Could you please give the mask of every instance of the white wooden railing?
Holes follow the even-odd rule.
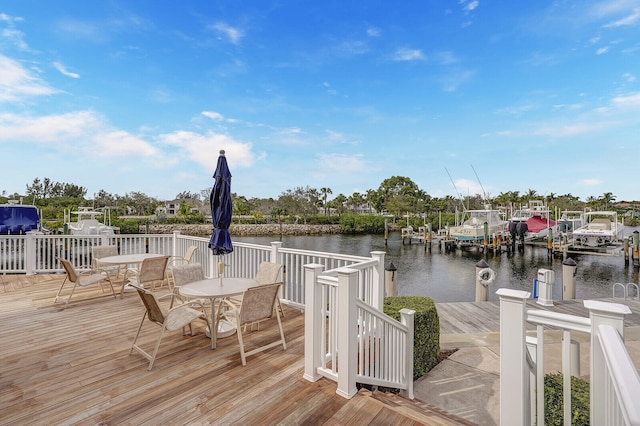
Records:
[[[208,247],[209,238],[182,235],[177,231],[172,234],[125,234],[90,236],[66,235],[40,235],[0,236],[0,273],[55,273],[64,271],[55,257],[67,258],[79,269],[88,268],[91,263],[91,247],[98,245],[117,245],[120,254],[151,252],[175,256],[182,256],[192,244],[198,247],[192,261],[202,263],[208,277],[218,277],[218,261],[225,262],[224,276],[254,276],[261,261],[283,263],[283,291],[280,296],[283,303],[305,310],[305,377],[313,381],[324,375],[338,382],[337,393],[345,397],[352,397],[357,390],[356,383],[361,383],[402,389],[407,396],[413,399],[413,311],[403,310],[401,323],[383,314],[384,287],[384,252],[375,251],[368,257],[285,248],[280,241],[268,246],[235,242],[233,252],[220,257],[212,255]]]
[[[371,261],[323,272],[323,264],[305,264],[305,286],[307,294],[305,313],[305,361],[304,378],[313,382],[324,376],[338,383],[337,394],[349,399],[357,393],[357,383],[401,389],[407,397],[413,398],[413,355],[414,311],[402,309],[400,323],[382,312],[382,297],[378,298],[383,291],[383,280],[372,280],[373,287],[369,289],[361,284],[368,281],[363,278],[370,266],[380,266]],[[373,256],[383,259],[383,254],[374,252]],[[372,306],[373,301],[379,305]]]
[[[571,345],[571,331],[590,334],[590,423],[596,425],[640,425],[640,408],[637,403],[637,397],[640,393],[640,378],[624,344],[624,317],[632,311],[625,305],[588,300],[583,302],[590,314],[588,318],[540,310],[526,310],[526,302],[530,295],[528,292],[500,288],[497,293],[500,297],[500,424],[542,424],[544,418],[545,328],[553,328],[562,330],[563,413],[565,425],[571,425],[571,389],[570,382],[572,368]],[[536,337],[526,337],[526,323],[536,325]],[[534,349],[528,351],[527,346]]]

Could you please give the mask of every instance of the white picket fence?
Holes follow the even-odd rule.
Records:
[[[401,323],[387,316],[382,311],[384,295],[384,252],[372,252],[370,257],[311,251],[283,247],[281,242],[274,242],[268,246],[234,242],[234,252],[221,256],[214,256],[208,248],[209,239],[182,235],[177,231],[172,234],[124,234],[92,236],[31,234],[14,236],[0,235],[0,273],[63,273],[62,268],[56,257],[68,259],[79,269],[88,268],[91,263],[91,247],[99,245],[116,245],[120,254],[144,253],[148,252],[180,257],[192,244],[198,247],[191,262],[202,263],[208,277],[218,278],[218,262],[225,262],[224,275],[253,277],[261,261],[283,263],[283,290],[280,296],[282,303],[305,310],[305,379],[316,380],[322,375],[338,382],[337,394],[350,398],[356,391],[356,383],[360,383],[400,389],[413,399],[413,311],[403,311]]]
[[[587,318],[541,310],[526,310],[526,302],[531,293],[509,289],[498,289],[500,300],[500,423],[526,425],[543,424],[545,410],[544,391],[545,329],[553,328],[562,330],[563,413],[564,425],[571,425],[571,392],[570,381],[572,369],[571,344],[571,332],[581,332],[590,334],[590,423],[596,425],[640,425],[640,407],[637,403],[637,397],[640,393],[640,376],[624,344],[624,317],[632,312],[626,305],[587,300],[583,303],[591,315]],[[526,337],[526,323],[536,325],[536,336]]]

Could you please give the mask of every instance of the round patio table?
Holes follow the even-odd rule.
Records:
[[[222,278],[215,278],[196,281],[180,286],[179,293],[183,296],[190,298],[206,298],[210,300],[211,306],[211,323],[213,331],[211,333],[212,349],[215,349],[217,336],[224,337],[231,334],[236,330],[229,323],[219,324],[216,317],[215,299],[223,299],[232,296],[240,295],[246,290],[251,287],[260,285],[256,280],[251,278],[231,277],[224,277]],[[227,329],[231,326],[231,330]],[[224,336],[220,335],[224,332]]]

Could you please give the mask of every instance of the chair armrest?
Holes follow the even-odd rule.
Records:
[[[178,309],[183,309],[186,307],[195,308],[203,311],[204,313],[204,306],[200,301],[192,300],[193,301],[188,301],[184,303],[178,305],[170,309],[167,313],[174,311]]]

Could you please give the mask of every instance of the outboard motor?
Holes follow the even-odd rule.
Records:
[[[518,222],[516,226],[516,232],[518,236],[519,240],[519,251],[524,251],[525,235],[528,230],[528,225],[524,222]]]
[[[513,248],[515,249],[517,232],[516,230],[517,224],[518,222],[509,221],[508,226],[508,230],[511,236],[511,243]]]

